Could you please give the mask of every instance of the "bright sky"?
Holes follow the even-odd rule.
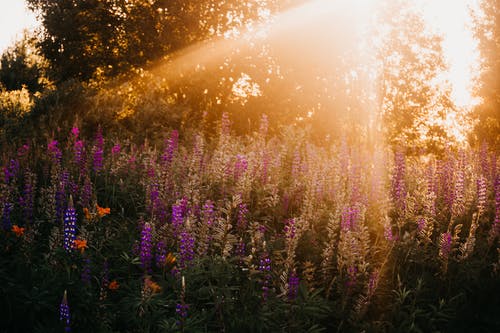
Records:
[[[23,29],[28,28],[35,27],[37,23],[36,22],[35,15],[27,9],[24,0],[0,0],[0,53],[4,51],[17,37],[21,36]]]
[[[422,0],[422,9],[425,17],[428,23],[444,35],[443,46],[443,50],[447,59],[450,69],[448,73],[444,73],[444,78],[449,80],[452,84],[453,91],[452,98],[458,106],[470,107],[477,102],[471,96],[471,86],[473,77],[473,73],[477,71],[479,56],[471,29],[472,23],[472,19],[470,15],[470,9],[478,9],[478,0]]]

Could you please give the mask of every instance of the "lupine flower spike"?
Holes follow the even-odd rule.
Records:
[[[64,293],[60,306],[60,321],[62,321],[65,326],[65,332],[69,332],[71,331],[70,322],[70,310],[67,299],[67,292],[65,289]]]
[[[73,205],[73,200],[71,196],[70,197],[68,207],[64,215],[64,241],[63,245],[64,249],[68,252],[72,251],[75,245],[76,235],[76,221],[77,219],[76,212]]]

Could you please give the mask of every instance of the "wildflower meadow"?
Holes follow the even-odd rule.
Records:
[[[1,0],[0,5],[0,333],[304,333],[500,333],[500,0]]]
[[[164,142],[154,146],[147,141],[136,143],[107,136],[100,127],[89,137],[82,136],[77,125],[46,142],[32,141],[6,149],[2,154],[0,255],[1,332],[335,332],[425,332],[444,331],[467,332],[492,332],[500,329],[498,317],[500,282],[500,176],[497,155],[485,144],[479,150],[450,148],[441,156],[411,154],[374,145],[352,145],[347,139],[321,146],[302,139],[304,132],[291,130],[271,136],[267,131],[267,116],[262,117],[259,131],[244,137],[232,134],[230,117],[224,113],[215,136],[188,135],[176,130],[164,133]]]

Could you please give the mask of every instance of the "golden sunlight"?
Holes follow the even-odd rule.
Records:
[[[443,74],[443,78],[451,83],[452,87],[452,99],[457,106],[469,109],[478,103],[478,100],[473,97],[472,90],[474,75],[478,70],[479,55],[472,31],[472,21],[471,10],[478,10],[478,0],[425,0],[420,2],[423,15],[430,27],[434,28],[437,32],[443,36],[443,51],[449,66],[449,70]]]

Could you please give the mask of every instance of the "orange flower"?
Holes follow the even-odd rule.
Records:
[[[11,230],[16,234],[16,236],[20,237],[21,236],[24,234],[25,229],[24,227],[20,227],[16,225],[13,225]]]
[[[169,253],[168,253],[165,259],[165,263],[168,264],[174,264],[176,262],[176,258],[171,252]]]
[[[157,293],[161,291],[161,287],[155,282],[151,280],[148,278],[146,278],[145,281],[146,287],[150,289],[152,293]]]
[[[108,286],[109,289],[112,290],[117,290],[119,287],[119,283],[115,280],[114,280],[110,282]]]
[[[74,244],[75,248],[81,251],[82,254],[86,248],[88,248],[87,244],[87,240],[76,239],[74,242]]]
[[[110,208],[105,208],[101,207],[96,203],[97,210],[99,217],[102,217],[106,215],[110,214]]]
[[[85,217],[87,220],[91,220],[92,216],[91,215],[88,208],[83,208],[83,210]]]

